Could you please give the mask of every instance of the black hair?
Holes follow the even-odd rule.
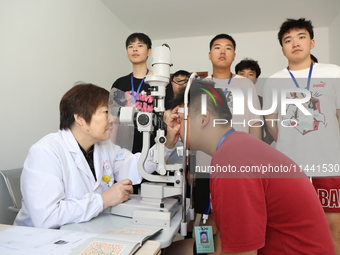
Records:
[[[152,48],[152,44],[151,40],[146,34],[142,33],[137,33],[137,32],[132,34],[126,39],[126,43],[125,44],[127,49],[129,44],[135,42],[137,40],[146,44],[148,49],[150,49]]]
[[[283,23],[282,24],[278,33],[278,39],[281,46],[282,46],[282,41],[284,34],[288,33],[289,32],[293,29],[305,29],[307,30],[312,40],[314,38],[314,34],[312,22],[309,20],[304,19],[306,18],[302,18],[298,19],[288,19]]]
[[[235,51],[236,49],[236,43],[232,36],[231,36],[227,34],[219,34],[215,36],[210,42],[209,49],[211,50],[212,47],[215,41],[219,39],[227,39],[231,41],[233,45]]]
[[[237,73],[245,69],[249,69],[256,72],[256,78],[258,78],[259,77],[261,73],[261,69],[258,63],[259,62],[252,59],[246,58],[241,61],[235,66],[235,73]]]
[[[176,77],[182,75],[180,76],[185,76],[189,78],[190,77],[190,73],[188,71],[184,70],[179,70],[175,72],[172,76],[171,80],[172,80]]]
[[[318,63],[318,59],[312,54],[310,54],[310,56],[312,60],[314,63]]]
[[[215,88],[215,84],[210,80],[201,80],[197,79],[192,81],[189,92],[188,101],[188,106],[190,106],[190,113],[198,114],[202,108],[201,104],[202,102],[202,94],[207,94],[207,109],[211,114],[217,118],[222,119],[228,120],[229,123],[232,118],[232,115],[227,103],[226,97],[222,89],[218,88]],[[181,89],[178,93],[172,102],[172,109],[179,105],[183,105],[184,101],[185,89]]]

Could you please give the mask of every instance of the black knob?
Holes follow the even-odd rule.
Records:
[[[139,114],[138,121],[139,124],[144,126],[148,124],[149,122],[149,116],[145,114],[141,114],[140,116]]]

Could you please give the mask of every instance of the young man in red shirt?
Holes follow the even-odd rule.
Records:
[[[331,255],[335,254],[331,236],[327,221],[314,189],[304,172],[299,170],[298,166],[289,158],[269,145],[249,134],[235,131],[229,124],[232,117],[225,98],[222,91],[203,81],[193,81],[190,87],[187,144],[190,150],[201,150],[212,157],[210,169],[211,178],[210,184],[212,215],[218,230],[215,236],[215,254],[239,254],[248,255],[263,254],[274,255],[291,255],[310,254]],[[182,107],[184,103],[184,92],[180,92],[174,100],[174,104],[179,106],[179,120],[181,124],[180,135],[184,136],[184,116]],[[202,94],[206,99],[202,101]],[[182,242],[190,243],[186,239]],[[196,166],[196,171],[201,167]]]

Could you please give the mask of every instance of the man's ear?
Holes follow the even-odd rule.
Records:
[[[78,123],[78,125],[83,126],[86,122],[83,117],[78,114],[74,114],[74,118],[76,123]]]
[[[234,54],[232,61],[233,62],[234,62],[236,55],[235,51]]]
[[[315,40],[313,38],[311,41],[311,48],[312,50],[315,46]]]
[[[209,122],[210,124],[211,120],[211,114],[209,112],[205,112],[207,113],[201,115],[201,127],[203,128],[207,126]]]
[[[147,57],[148,56],[149,57],[152,53],[152,49],[148,49]]]

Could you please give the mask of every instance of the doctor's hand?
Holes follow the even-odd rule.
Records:
[[[133,193],[133,189],[131,180],[127,179],[125,179],[112,185],[110,188],[101,194],[103,201],[103,206],[104,210],[108,208],[109,207],[114,206],[123,202],[129,199],[129,195]]]
[[[167,148],[172,149],[175,147],[177,142],[179,138],[180,133],[180,129],[181,125],[179,121],[179,116],[177,112],[179,107],[175,107],[171,112],[170,117],[169,115],[166,119],[167,129],[167,133],[165,145]]]

